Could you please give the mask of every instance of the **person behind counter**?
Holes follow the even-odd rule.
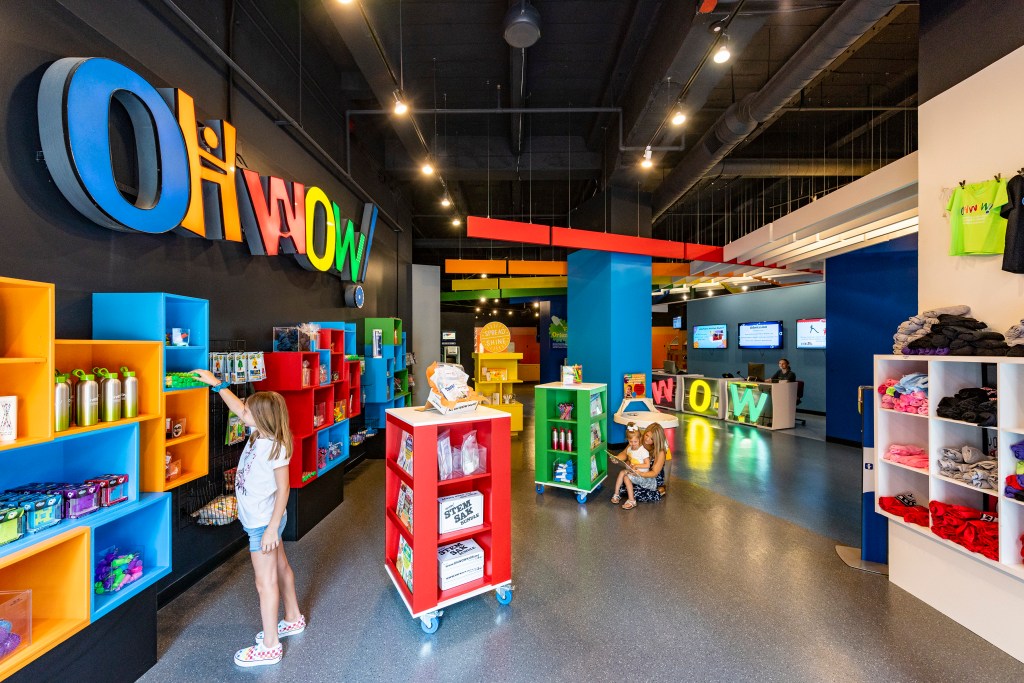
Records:
[[[796,375],[791,368],[789,361],[785,358],[783,358],[778,361],[779,369],[771,376],[770,381],[774,382],[783,381],[787,381],[792,382],[796,381]]]

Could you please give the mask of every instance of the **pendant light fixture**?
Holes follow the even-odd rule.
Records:
[[[641,162],[641,167],[645,169],[649,169],[653,166],[652,155],[652,150],[650,145],[648,145],[644,152],[643,158]]]
[[[713,56],[713,60],[715,63],[722,64],[728,62],[731,57],[731,53],[728,46],[728,35],[722,35],[722,43]]]
[[[676,126],[680,126],[684,124],[687,118],[685,114],[681,109],[677,109],[674,114],[671,120],[672,125]]]

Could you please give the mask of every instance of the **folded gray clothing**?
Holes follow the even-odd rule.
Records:
[[[936,318],[940,315],[946,314],[960,316],[966,316],[970,314],[970,307],[966,305],[954,305],[947,307],[939,308],[923,312],[921,315],[924,317]]]

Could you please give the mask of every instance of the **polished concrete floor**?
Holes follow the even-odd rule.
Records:
[[[531,430],[513,442],[513,603],[503,608],[490,593],[448,608],[436,635],[426,635],[409,615],[382,568],[384,467],[380,461],[366,462],[346,477],[346,502],[299,542],[286,545],[297,574],[301,602],[310,624],[306,633],[288,640],[282,664],[258,670],[236,670],[230,656],[259,629],[257,601],[247,552],[238,555],[160,612],[160,661],[143,680],[394,681],[674,680],[679,681],[1013,681],[1024,677],[1024,666],[880,577],[848,569],[833,552],[836,541],[852,542],[859,533],[859,452],[791,433],[772,433],[685,419],[680,430],[667,499],[626,512],[608,503],[605,488],[584,506],[564,492],[534,493]]]

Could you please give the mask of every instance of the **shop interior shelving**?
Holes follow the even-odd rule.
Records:
[[[0,277],[0,396],[17,396],[17,438],[14,442],[0,443],[0,451],[46,441],[52,436],[53,424],[52,396],[54,371],[53,358],[54,320],[54,285]]]
[[[46,373],[42,399],[35,395],[26,403],[46,419],[47,437],[19,441],[0,452],[0,492],[34,482],[79,482],[103,474],[127,474],[126,501],[24,536],[0,547],[0,591],[32,590],[32,639],[0,662],[0,679],[4,679],[159,581],[171,571],[170,493],[146,492],[144,471],[146,464],[139,447],[147,430],[163,429],[163,340],[54,340],[52,285],[0,280],[1,319],[0,348],[5,358],[25,358],[27,352],[43,354],[41,360],[2,363],[0,385],[12,378],[6,367],[31,366]],[[139,417],[58,432],[53,432],[53,367],[68,371],[99,366],[118,371],[122,364],[136,372],[139,385]],[[117,593],[95,596],[91,579],[101,552],[115,545],[123,550],[143,550],[144,576]],[[16,373],[10,387],[19,398],[35,392],[35,378]],[[24,309],[24,314],[9,318],[7,314]],[[28,393],[17,381],[24,378]],[[30,331],[32,346],[25,346]]]
[[[451,416],[410,408],[387,410],[385,500],[385,569],[414,619],[420,619],[424,630],[432,634],[437,628],[441,610],[453,604],[491,590],[497,591],[499,601],[506,605],[511,599],[511,487],[509,414],[482,407],[471,413]],[[484,570],[482,578],[445,590],[439,588],[437,552],[439,546],[470,539],[474,540],[484,552]],[[438,435],[448,429],[453,448],[459,446],[469,431],[476,430],[478,443],[487,448],[486,471],[448,480],[439,480],[437,451]],[[477,491],[483,495],[483,521],[481,525],[439,536],[438,497]],[[399,490],[404,482],[413,492],[413,529],[408,529],[395,513]],[[401,536],[412,549],[413,590],[409,588],[395,565]],[[411,475],[398,464],[397,457],[403,431],[413,436],[413,471]]]
[[[536,484],[537,492],[542,494],[547,486],[565,489],[575,492],[579,503],[586,502],[588,495],[598,488],[607,476],[607,385],[590,383],[567,385],[559,383],[549,383],[535,387],[535,424]],[[575,480],[572,484],[554,480],[555,466],[570,460],[574,463]],[[552,430],[564,430],[572,435],[572,450],[555,449],[552,439]],[[573,403],[572,419],[561,419],[558,407],[559,403]],[[598,415],[591,415],[591,398],[599,395],[602,409]],[[600,443],[591,446],[592,425],[597,425],[600,432]],[[592,476],[592,463],[596,463],[597,476]]]
[[[518,368],[519,361],[523,359],[523,354],[514,352],[488,353],[473,353],[474,363],[474,389],[490,401],[490,407],[512,415],[511,430],[513,434],[517,434],[523,430],[523,404],[516,401],[505,403],[505,396],[514,395],[517,386],[523,382],[519,379]],[[498,373],[504,374],[504,379],[494,377]]]
[[[159,378],[168,372],[183,372],[208,366],[209,338],[209,301],[167,293],[95,293],[93,297],[93,338],[101,340],[146,340],[159,342],[163,345]],[[208,391],[205,387],[178,389],[168,388],[161,383],[163,397],[159,421],[142,422],[141,438],[143,491],[166,491],[204,476],[209,473],[209,416]],[[168,417],[186,419],[186,434],[176,439],[167,439],[164,421]],[[169,346],[165,340],[173,327],[189,329],[189,347]],[[181,473],[172,479],[167,479],[165,456],[169,453],[173,460],[180,461]]]
[[[1024,440],[1024,398],[1024,358],[990,357],[937,357],[875,356],[875,386],[913,372],[927,373],[929,380],[929,415],[903,413],[882,408],[880,395],[875,391],[876,492],[878,497],[909,493],[922,505],[937,501],[989,511],[997,516],[999,529],[999,561],[993,561],[958,544],[935,535],[930,528],[908,523],[876,506],[876,511],[895,524],[922,534],[938,543],[1018,578],[1024,579],[1021,536],[1024,532],[1024,503],[1004,496],[1003,488],[1006,477],[1016,472],[1016,462],[1010,446]],[[938,463],[942,447],[959,448],[969,444],[984,450],[996,447],[998,464],[998,490],[983,489],[942,476]],[[936,411],[939,401],[965,387],[995,386],[998,392],[997,426],[989,428],[938,417]],[[888,461],[882,457],[892,444],[919,446],[929,454],[928,470],[912,468]]]
[[[395,372],[405,367],[405,335],[402,330],[402,321],[397,318],[369,318],[364,321],[364,367],[362,379],[364,420],[368,428],[383,429],[385,425],[385,414],[388,409],[405,406],[408,391],[407,372],[404,372],[404,392],[395,392],[395,378],[402,382],[402,377]],[[373,354],[373,330],[380,330],[382,335],[381,355],[375,358]]]

